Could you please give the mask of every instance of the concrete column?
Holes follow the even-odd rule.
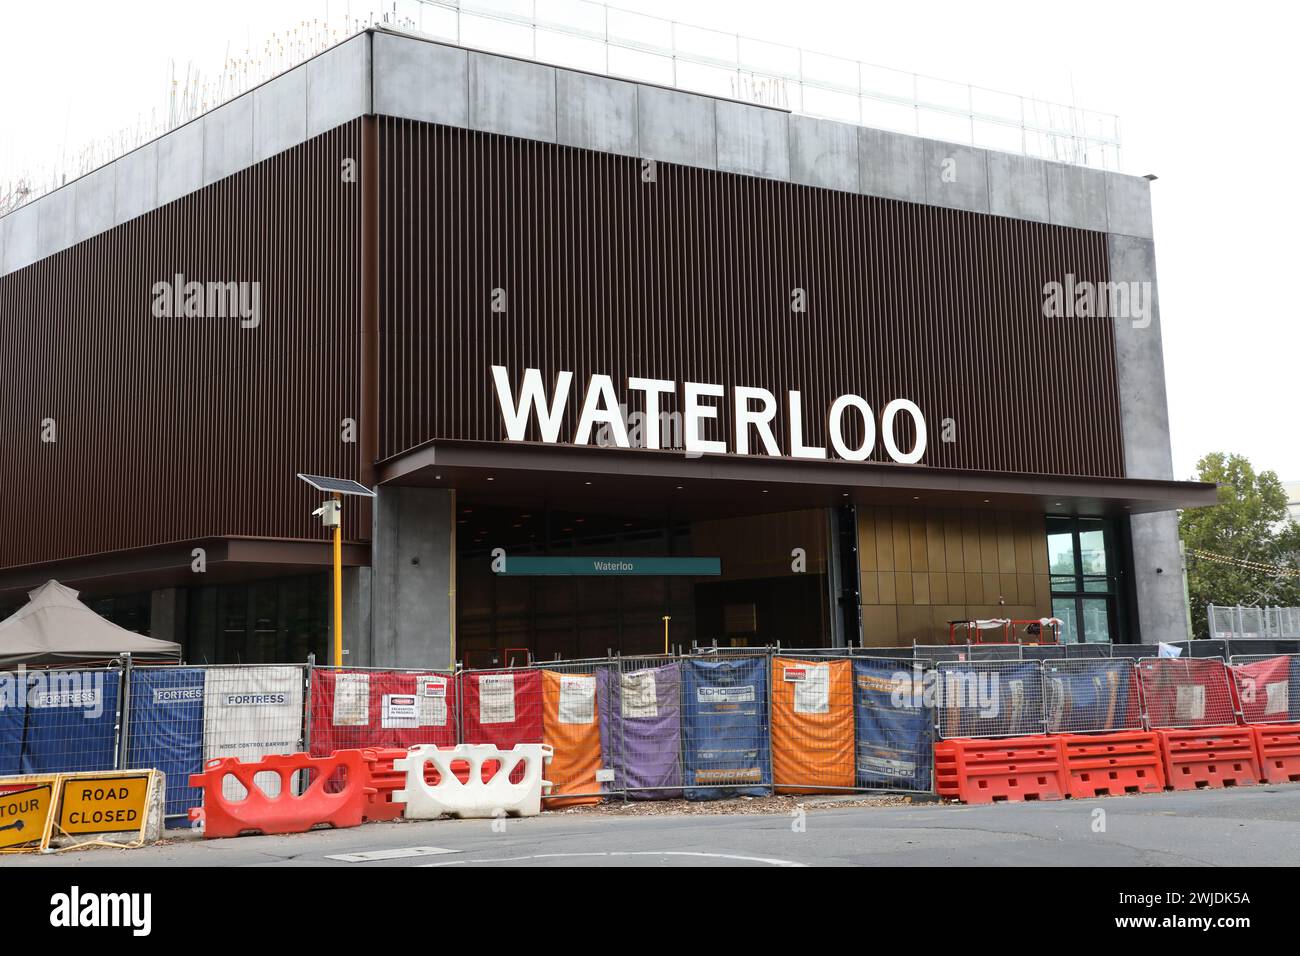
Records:
[[[372,569],[368,567],[344,567],[343,572],[343,646],[345,651],[344,664],[357,666],[374,666],[372,627]]]
[[[1116,354],[1127,477],[1172,480],[1173,474],[1158,298],[1154,246],[1151,239],[1111,233],[1108,237],[1109,262],[1112,282],[1148,283],[1149,297],[1143,292],[1146,315],[1115,317]],[[1130,523],[1139,629],[1142,642],[1188,640],[1178,541],[1178,523],[1176,511],[1133,516]]]
[[[187,631],[186,610],[186,592],[184,588],[173,587],[156,589],[151,592],[150,625],[150,636],[157,639],[177,642],[187,651],[185,647]]]
[[[455,661],[455,494],[453,490],[409,487],[380,487],[375,507],[375,524],[372,544],[371,607],[371,663],[378,666],[447,668]]]

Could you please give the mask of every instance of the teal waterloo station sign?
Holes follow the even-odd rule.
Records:
[[[721,573],[720,559],[716,557],[669,557],[539,556],[514,556],[498,555],[493,562],[493,570],[498,574],[509,576],[633,576],[644,575],[667,576],[715,576]]]

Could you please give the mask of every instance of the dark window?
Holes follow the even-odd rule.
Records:
[[[309,653],[314,652],[319,662],[328,660],[330,585],[328,576],[323,574],[283,578],[272,578],[189,589],[186,659],[195,663],[293,663],[305,661]]]
[[[1114,525],[1108,520],[1096,518],[1049,517],[1047,522],[1049,569],[1051,583],[1053,615],[1062,620],[1062,641],[1068,643],[1101,643],[1118,641],[1117,616],[1118,583]]]

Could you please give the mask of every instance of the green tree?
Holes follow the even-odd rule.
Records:
[[[1246,457],[1215,452],[1204,456],[1197,464],[1197,480],[1219,483],[1217,506],[1185,511],[1180,514],[1180,534],[1187,549],[1209,552],[1228,558],[1268,565],[1300,568],[1300,526],[1288,518],[1286,493],[1274,471],[1256,472]],[[1188,554],[1188,581],[1194,637],[1208,637],[1206,604],[1300,606],[1300,578],[1235,564],[1212,561]]]

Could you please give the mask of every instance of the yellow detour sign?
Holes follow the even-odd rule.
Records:
[[[42,840],[52,801],[53,785],[46,784],[30,788],[0,793],[0,848],[8,848]]]
[[[90,779],[64,778],[58,825],[65,834],[80,834],[139,830],[144,823],[150,778],[147,774]]]

